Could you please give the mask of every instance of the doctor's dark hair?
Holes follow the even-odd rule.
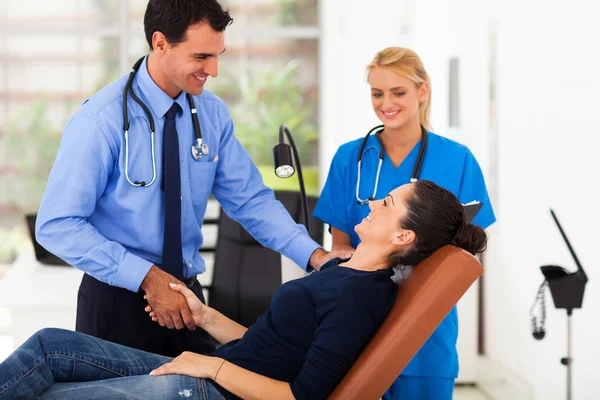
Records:
[[[224,31],[233,21],[229,14],[229,10],[224,10],[220,4],[215,0],[149,0],[144,17],[144,23],[145,35],[151,51],[152,49],[152,37],[154,32],[158,31],[164,34],[170,44],[176,44],[184,41],[186,32],[190,26],[199,22],[205,22],[209,24],[212,29],[218,32]]]
[[[420,85],[424,82],[429,83],[429,93],[427,99],[419,105],[419,110],[420,124],[430,132],[432,129],[429,118],[432,93],[430,78],[420,58],[414,51],[407,48],[397,47],[388,47],[378,52],[367,68],[367,80],[371,71],[376,68],[387,68],[400,75],[412,80],[416,85]]]
[[[389,257],[393,265],[415,265],[431,255],[440,248],[446,245],[454,245],[465,250],[474,255],[485,251],[487,244],[487,236],[484,230],[480,227],[466,222],[466,214],[460,201],[449,191],[430,181],[420,180],[413,184],[413,192],[405,202],[406,213],[400,224],[402,228],[413,231],[416,237],[410,250],[393,254]]]

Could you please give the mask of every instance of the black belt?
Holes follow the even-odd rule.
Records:
[[[191,289],[196,281],[197,281],[196,276],[191,277],[186,279],[183,279],[183,283],[190,289]]]
[[[193,276],[193,277],[182,279],[182,281],[187,287],[191,289],[195,282],[197,281],[196,276]],[[162,270],[162,266],[157,264],[156,265],[157,267]]]

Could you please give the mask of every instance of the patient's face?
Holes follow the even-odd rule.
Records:
[[[405,200],[412,194],[413,189],[411,184],[407,184],[397,188],[388,194],[383,200],[373,201],[369,203],[370,211],[369,215],[359,224],[354,228],[362,242],[370,243],[380,245],[392,244],[392,241],[404,232],[400,226],[400,222],[404,216],[406,212]]]

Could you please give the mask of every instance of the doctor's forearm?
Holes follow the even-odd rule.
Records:
[[[110,285],[124,288],[136,292],[151,267],[152,263],[129,252],[120,244],[109,240],[97,231],[86,219],[77,217],[59,218],[54,218],[41,209],[38,218],[38,224],[36,228],[36,240],[46,249],[75,267],[89,274],[95,278]]]
[[[217,180],[213,189],[213,193],[222,206],[227,215],[241,224],[260,244],[284,255],[302,268],[306,268],[312,253],[320,246],[308,236],[304,226],[295,222],[281,202],[276,199],[272,190],[264,186],[261,175],[249,157],[242,157],[240,163],[228,167],[232,169],[246,171],[243,179]]]

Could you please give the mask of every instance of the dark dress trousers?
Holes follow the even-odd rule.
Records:
[[[76,331],[141,350],[172,357],[176,357],[184,351],[191,351],[196,353],[205,354],[212,352],[215,348],[215,342],[208,333],[199,328],[192,332],[186,326],[183,330],[170,329],[160,326],[157,322],[153,322],[145,310],[147,302],[142,291],[135,293],[125,289],[108,285],[84,273],[78,294],[77,307]],[[190,288],[204,304],[205,302],[200,283],[193,279],[188,282]]]

